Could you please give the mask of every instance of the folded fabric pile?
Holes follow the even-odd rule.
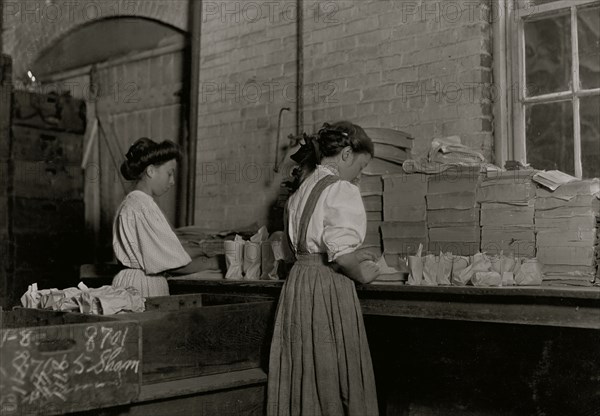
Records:
[[[102,315],[110,315],[122,312],[143,312],[145,308],[144,298],[139,294],[138,290],[132,287],[124,288],[116,288],[109,285],[91,289],[81,282],[77,288],[69,288],[61,290],[55,288],[39,290],[36,283],[29,285],[28,290],[21,298],[22,305],[27,308],[48,309],[60,311],[72,311],[89,314]]]
[[[554,191],[542,188],[537,188],[535,206],[535,226],[537,233],[536,245],[538,258],[544,265],[544,285],[593,286],[596,277],[598,265],[598,233],[600,218],[600,182],[597,178],[592,180],[577,180],[561,185]]]
[[[415,173],[419,172],[429,174],[438,174],[453,167],[460,166],[481,166],[486,164],[484,156],[480,153],[462,144],[459,136],[451,136],[447,137],[433,139],[427,153],[416,158],[407,160],[403,164],[403,170],[408,173]]]

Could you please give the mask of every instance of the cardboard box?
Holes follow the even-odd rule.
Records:
[[[444,209],[468,209],[477,207],[476,192],[467,191],[463,192],[455,192],[440,194],[426,194],[427,208],[429,210]]]
[[[400,238],[403,239],[407,238],[412,239],[426,239],[428,234],[426,223],[424,222],[386,222],[381,223],[381,232],[384,239]]]
[[[478,207],[476,208],[466,209],[464,210],[454,209],[432,210],[427,212],[427,223],[429,228],[431,228],[461,226],[475,226],[479,225],[480,211]]]
[[[489,226],[493,227],[508,226],[516,226],[529,227],[533,229],[534,221],[534,206],[518,206],[506,204],[490,203],[483,203],[481,206],[481,216],[480,223],[482,227]]]
[[[429,237],[429,241],[442,242],[476,242],[480,241],[480,228],[478,225],[470,226],[430,228],[428,233]]]
[[[426,238],[419,239],[407,238],[383,238],[383,248],[385,253],[394,253],[404,255],[413,255],[417,253],[420,243],[423,247],[423,250],[425,250],[427,246],[427,242]]]
[[[537,251],[537,256],[539,260],[543,264],[572,265],[596,266],[596,254],[593,247],[578,247],[556,246],[554,247],[540,247]]]
[[[542,187],[538,187],[536,191],[536,197],[547,198],[551,197],[556,198],[565,198],[583,195],[593,195],[600,192],[600,179],[596,178],[582,181],[576,181],[561,185],[554,192]]]
[[[383,193],[383,181],[381,176],[377,175],[365,175],[361,175],[359,187],[362,195],[370,195],[379,194],[379,195]]]
[[[515,205],[531,205],[535,196],[535,185],[529,182],[525,183],[498,183],[490,181],[491,182],[482,182],[482,183],[477,192],[477,201],[481,203],[486,202],[492,202],[509,203]]]
[[[535,210],[551,210],[556,208],[577,207],[596,207],[599,205],[600,201],[598,198],[592,195],[579,195],[567,200],[555,197],[536,197],[535,202]]]
[[[382,197],[379,195],[373,195],[369,196],[363,197],[363,200],[365,211],[377,211],[381,212],[383,209]]]
[[[383,217],[385,221],[393,221],[416,222],[422,222],[426,220],[426,209],[425,205],[420,206],[400,207],[390,207],[384,204],[384,208]]]
[[[435,254],[439,254],[440,252],[447,253],[451,253],[457,255],[466,256],[470,256],[475,254],[480,251],[480,243],[478,242],[447,241],[445,242],[429,242],[428,247],[429,253]]]

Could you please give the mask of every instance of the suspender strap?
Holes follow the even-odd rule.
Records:
[[[297,244],[298,250],[298,254],[304,254],[308,253],[306,237],[309,223],[315,209],[318,200],[324,190],[330,185],[340,180],[339,177],[332,175],[328,175],[319,180],[312,190],[304,207],[300,221],[300,229]]]

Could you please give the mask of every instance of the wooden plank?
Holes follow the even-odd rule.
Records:
[[[68,200],[28,198],[14,198],[13,225],[14,232],[22,232],[26,231],[40,233],[64,233],[65,231],[76,232],[83,232],[84,228],[84,204],[83,200]],[[68,224],[68,230],[65,229]]]
[[[255,368],[246,370],[228,372],[206,376],[182,379],[159,383],[143,385],[141,389],[140,395],[137,401],[141,402],[169,398],[181,396],[234,388],[245,387],[250,385],[265,384],[267,380],[267,374],[261,369]]]
[[[261,384],[197,394],[169,397],[163,399],[141,402],[128,406],[115,407],[110,409],[101,409],[94,412],[93,416],[145,416],[152,415],[161,416],[165,415],[174,416],[205,415],[265,415],[266,399],[266,386]]]
[[[580,289],[575,288],[513,287],[487,288],[479,287],[436,287],[402,286],[377,287],[370,285],[357,285],[357,292],[376,292],[382,295],[399,294],[420,294],[426,296],[438,295],[453,296],[467,296],[475,298],[484,297],[502,298],[507,297],[522,297],[534,299],[540,302],[550,302],[555,298],[559,300],[577,299],[598,301],[594,304],[600,308],[600,288]],[[211,289],[223,288],[226,292],[233,293],[237,290],[242,291],[248,290],[257,293],[266,293],[272,289],[279,291],[283,285],[285,281],[241,281],[219,280],[206,280],[188,281],[171,276],[169,283],[175,290],[179,286],[193,286],[206,289],[203,293],[218,293]],[[184,293],[199,293],[199,290]]]
[[[143,329],[143,383],[146,384],[175,379],[260,367],[267,364],[263,360],[268,354],[270,343],[268,328],[273,318],[275,303],[270,301],[247,303],[235,303],[207,306],[180,308],[176,296],[153,300],[161,304],[145,312],[123,315],[123,318],[139,321]],[[201,303],[203,296],[195,295]]]
[[[12,124],[37,128],[47,130],[67,131],[80,134],[84,133],[86,125],[86,118],[85,101],[62,95],[39,94],[26,91],[15,91],[13,95],[13,106],[12,110],[13,118]]]
[[[453,301],[445,303],[422,300],[397,302],[378,299],[361,299],[361,305],[364,314],[407,317],[412,318],[454,320],[476,322],[487,322],[511,324],[569,327],[576,328],[600,329],[600,309],[587,307],[568,307],[558,308],[554,306],[531,304],[506,304],[498,303],[487,307],[480,304]]]
[[[44,414],[53,415],[130,403],[139,396],[141,370],[140,327],[136,322],[124,320],[120,322],[109,318],[49,311],[16,310],[2,313],[3,324],[0,333],[0,371],[3,375],[0,387],[0,400],[3,404],[3,414],[37,414],[41,408]]]
[[[14,193],[15,197],[32,198],[59,199],[74,199],[79,200],[83,199],[83,173],[79,163],[71,165],[59,163],[40,161],[16,161],[14,164]]]

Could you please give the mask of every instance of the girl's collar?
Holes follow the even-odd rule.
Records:
[[[325,170],[334,175],[339,176],[339,172],[338,168],[333,165],[320,165],[320,164],[316,166],[319,168]]]

